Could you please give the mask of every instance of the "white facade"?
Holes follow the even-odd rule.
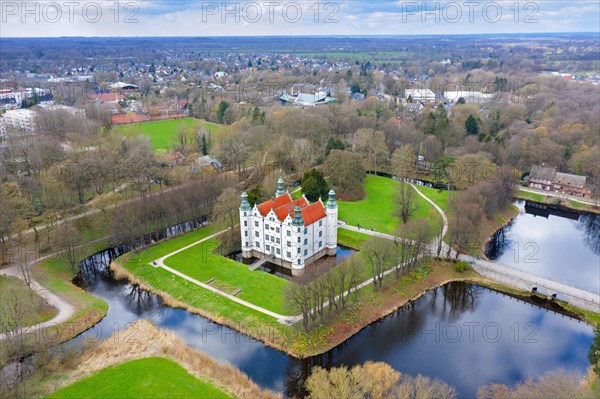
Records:
[[[10,110],[5,112],[2,116],[2,120],[7,129],[14,129],[28,131],[33,131],[36,126],[35,117],[36,119],[36,114],[34,111],[27,109],[19,109],[17,110]]]
[[[405,99],[408,101],[409,97],[415,102],[420,101],[427,102],[431,102],[435,101],[436,97],[435,93],[429,89],[405,89]]]
[[[335,255],[337,247],[337,231],[338,211],[334,192],[330,190],[328,203],[325,207],[321,201],[309,204],[305,197],[293,201],[290,194],[283,190],[283,182],[280,178],[279,188],[274,198],[251,208],[248,202],[246,193],[242,193],[242,202],[240,208],[240,216],[242,253],[245,258],[255,257],[260,258],[272,256],[271,262],[292,270],[292,274],[299,274],[305,266],[325,255]]]

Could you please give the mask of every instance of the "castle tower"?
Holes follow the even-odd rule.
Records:
[[[302,210],[297,204],[294,210],[294,216],[292,222],[292,238],[293,242],[292,247],[293,251],[292,272],[293,275],[299,275],[303,272],[305,263],[304,254],[304,221],[302,217]]]
[[[275,197],[278,197],[285,194],[286,192],[284,186],[284,180],[280,177],[277,183],[277,190],[275,194]]]
[[[242,255],[245,258],[252,258],[252,232],[251,215],[251,209],[246,192],[241,193],[240,218],[240,224]]]
[[[329,196],[325,211],[326,211],[326,242],[327,254],[332,256],[336,255],[337,245],[338,211],[338,206],[335,199],[335,193],[333,189],[328,192]]]

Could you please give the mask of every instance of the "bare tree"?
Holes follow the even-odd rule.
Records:
[[[373,278],[373,283],[375,288],[381,288],[384,275],[384,273],[394,258],[394,252],[390,241],[386,239],[378,237],[373,237],[364,243],[362,252],[364,255],[370,267]]]

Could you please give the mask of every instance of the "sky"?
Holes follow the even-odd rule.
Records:
[[[460,0],[414,1],[402,0],[344,1],[312,0],[216,1],[164,0],[66,0],[44,1],[0,0],[0,37],[119,36],[258,36],[281,35],[373,35],[523,33],[562,32],[598,32],[600,41],[600,1],[596,0]]]

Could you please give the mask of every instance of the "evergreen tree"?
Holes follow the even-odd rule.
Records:
[[[218,122],[223,123],[223,119],[225,112],[229,107],[229,103],[228,103],[225,101],[221,101],[219,104],[217,111],[217,118]]]
[[[469,115],[465,122],[465,128],[468,135],[478,135],[479,133],[479,125],[477,121],[473,115]]]
[[[202,134],[201,143],[201,151],[204,156],[208,155],[208,144],[205,133]]]
[[[315,169],[311,169],[310,171],[306,172],[302,180],[302,189],[303,193],[309,201],[314,202],[319,200],[319,198],[326,198],[329,190],[329,186],[325,180],[323,173]]]

